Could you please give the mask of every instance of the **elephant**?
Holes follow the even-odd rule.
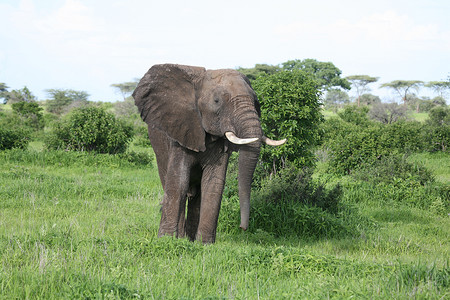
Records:
[[[152,66],[139,82],[132,95],[142,119],[148,126],[148,135],[156,157],[158,170],[164,193],[161,203],[161,216],[158,237],[168,235],[178,237],[187,237],[192,241],[198,240],[205,244],[214,243],[216,238],[216,230],[229,157],[232,151],[239,151],[238,168],[239,174],[238,184],[241,220],[240,227],[244,230],[248,229],[250,209],[250,198],[252,177],[259,157],[261,143],[275,146],[283,144],[286,140],[277,141],[269,139],[263,135],[260,120],[260,105],[248,78],[240,72],[230,69],[208,70],[202,67],[171,64],[160,64]]]

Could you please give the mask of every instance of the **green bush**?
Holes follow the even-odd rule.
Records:
[[[261,76],[252,81],[252,85],[260,101],[261,107],[261,122],[262,128],[267,137],[274,139],[278,139],[287,138],[286,144],[278,147],[263,147],[261,151],[261,160],[268,171],[275,166],[275,168],[272,172],[283,168],[287,161],[291,162],[298,166],[310,166],[314,164],[314,159],[312,147],[316,145],[318,140],[318,126],[323,118],[320,111],[320,103],[319,99],[320,93],[317,88],[317,84],[312,75],[302,71],[295,70],[293,71],[283,71],[270,75]]]
[[[393,184],[400,182],[406,183],[405,182],[415,185],[424,185],[432,183],[435,181],[433,174],[421,164],[417,163],[411,163],[407,161],[406,156],[402,155],[390,155],[375,159],[367,160],[355,170],[352,173],[352,177],[358,180],[370,182],[376,184],[380,183]]]
[[[83,107],[75,110],[61,121],[56,123],[52,134],[46,140],[46,146],[50,149],[60,149],[82,151],[92,151],[100,153],[107,153],[112,154],[125,152],[129,143],[133,136],[133,131],[132,127],[121,120],[116,119],[113,114],[105,112],[103,109],[95,107]]]
[[[348,105],[342,110],[338,112],[338,116],[344,121],[357,125],[366,125],[370,124],[370,121],[368,116],[369,110],[370,110],[368,106],[364,106],[358,107],[354,105]]]
[[[18,128],[20,129],[8,129],[1,127],[0,128],[0,150],[3,150],[16,148],[23,149],[27,148],[30,138],[29,132],[25,130]]]
[[[266,233],[270,235],[279,237],[296,236],[308,238],[318,238],[352,234],[357,232],[356,227],[357,222],[351,220],[356,214],[339,204],[342,197],[342,191],[339,185],[330,188],[320,183],[313,181],[311,169],[299,169],[291,165],[276,174],[272,178],[266,177],[252,194],[252,198],[249,231],[256,234]],[[220,232],[235,233],[239,230],[239,202],[235,185],[227,183],[224,194],[218,228]]]
[[[447,146],[450,139],[450,127],[445,125],[423,124],[418,122],[400,121],[390,124],[372,123],[356,121],[348,122],[338,118],[330,118],[321,125],[321,134],[322,152],[327,154],[322,156],[329,158],[330,171],[334,173],[343,175],[350,174],[364,164],[387,157],[391,155],[400,155],[423,151],[447,151]]]
[[[43,109],[38,103],[34,102],[29,102],[21,101],[12,104],[12,109],[19,118],[23,124],[35,130],[39,130],[44,128]]]

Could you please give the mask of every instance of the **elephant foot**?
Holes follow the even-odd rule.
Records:
[[[204,244],[210,244],[215,243],[215,234],[204,234],[198,233],[197,232],[195,240],[202,242]]]

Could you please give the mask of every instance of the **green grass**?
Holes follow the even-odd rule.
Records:
[[[360,202],[350,197],[344,197],[350,212],[361,217],[353,219],[354,225],[360,227],[358,235],[309,238],[298,236],[285,236],[277,238],[270,232],[218,232],[216,244],[206,246],[183,239],[156,238],[159,222],[159,204],[162,194],[156,167],[135,165],[118,157],[67,152],[14,151],[0,151],[0,299],[92,299],[96,298],[133,299],[369,299],[444,299],[450,297],[450,217],[407,205],[364,201],[364,191],[359,192]],[[434,170],[446,179],[449,173],[437,167],[447,160],[448,156],[419,155],[411,159],[421,159],[435,166]],[[359,220],[366,220],[371,226],[358,224]]]
[[[410,116],[413,120],[421,122],[425,122],[428,118],[428,113],[425,112],[421,113],[412,112],[411,111]]]
[[[410,162],[416,162],[420,163],[433,172],[437,180],[443,183],[450,184],[450,153],[445,153],[441,152],[431,153],[426,152],[424,153],[414,154],[409,157]]]

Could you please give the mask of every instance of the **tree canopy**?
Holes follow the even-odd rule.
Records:
[[[283,71],[288,71],[301,70],[312,75],[319,89],[324,90],[328,90],[335,87],[346,89],[350,89],[350,83],[345,79],[340,77],[342,72],[331,62],[321,62],[314,59],[308,59],[300,60],[290,60],[279,65],[256,64],[254,68],[238,68],[237,70],[246,75],[251,81],[262,75],[271,75]]]
[[[360,99],[362,94],[369,91],[368,84],[376,82],[380,78],[376,77],[372,77],[367,75],[353,75],[345,77],[351,84],[356,90],[357,94],[357,105],[360,106]]]
[[[344,89],[349,90],[350,88],[350,84],[345,78],[341,78],[342,71],[338,68],[331,62],[321,62],[314,59],[307,59],[301,60],[295,59],[297,60],[290,60],[286,62],[282,63],[282,69],[287,71],[298,70],[302,70],[313,75],[317,82],[321,90],[327,90],[334,87],[340,87]]]
[[[87,103],[89,95],[86,91],[78,91],[67,89],[47,89],[46,91],[50,98],[48,101],[48,110],[53,113],[60,114],[64,111],[64,108],[75,102],[80,103]]]
[[[36,101],[36,98],[26,86],[21,89],[15,90],[7,91],[7,87],[4,83],[2,87],[1,85],[0,87],[2,91],[1,94],[2,96],[5,100],[5,102],[11,104],[21,102],[32,102]]]
[[[385,88],[383,87],[394,89],[401,98],[405,105],[408,101],[409,100],[408,93],[412,90],[416,90],[416,91],[423,85],[423,81],[415,80],[395,80],[388,83],[384,83],[379,87]]]
[[[128,96],[130,96],[137,86],[138,82],[135,80],[136,81],[120,83],[115,84],[111,84],[111,87],[116,88],[118,92],[122,95],[124,101]]]
[[[438,94],[439,97],[444,98],[446,98],[444,96],[446,91],[450,90],[450,80],[448,81],[431,81],[425,84],[426,85],[424,86],[429,88]]]

